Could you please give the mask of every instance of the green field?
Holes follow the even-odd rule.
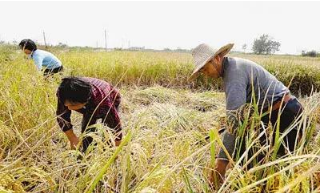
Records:
[[[124,144],[118,148],[109,147],[106,143],[110,136],[105,127],[98,123],[99,132],[93,135],[97,144],[80,160],[80,151],[70,150],[68,140],[56,123],[55,111],[57,103],[55,93],[61,77],[57,76],[45,81],[31,61],[25,60],[22,52],[13,50],[0,55],[0,94],[0,192],[91,192],[175,192],[212,192],[206,181],[220,143],[217,133],[225,117],[225,100],[220,81],[215,82],[201,77],[194,84],[186,81],[193,68],[191,53],[139,52],[113,51],[109,52],[94,51],[54,50],[55,54],[60,58],[66,69],[64,75],[88,76],[103,79],[118,87],[122,95],[121,112],[120,113],[125,135]],[[299,150],[293,154],[277,159],[270,157],[268,164],[255,166],[250,170],[245,170],[236,161],[228,171],[227,179],[218,192],[320,192],[320,183],[316,176],[320,169],[320,137],[318,133],[317,120],[320,105],[319,94],[310,92],[320,89],[320,59],[295,56],[260,56],[231,54],[252,60],[261,64],[292,90],[305,106],[302,122],[306,131],[301,142],[310,141],[305,149],[299,144]],[[79,135],[81,115],[73,113],[73,121],[76,131]],[[204,140],[207,135],[211,135],[211,140]]]

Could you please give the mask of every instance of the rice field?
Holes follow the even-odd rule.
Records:
[[[116,192],[152,193],[181,192],[320,192],[320,137],[317,118],[319,113],[319,95],[316,91],[320,85],[320,59],[292,56],[276,56],[232,55],[250,59],[263,65],[293,90],[306,107],[301,121],[295,124],[302,124],[305,131],[301,143],[297,144],[298,150],[292,154],[280,158],[271,156],[273,151],[272,147],[260,147],[271,152],[267,162],[247,170],[240,163],[242,159],[248,164],[251,159],[244,156],[233,162],[227,172],[225,183],[214,190],[208,186],[208,175],[212,169],[212,164],[221,142],[217,131],[223,126],[225,119],[225,103],[224,94],[220,91],[221,83],[202,78],[192,84],[186,81],[192,69],[192,59],[189,53],[132,52],[118,51],[106,52],[63,50],[55,50],[55,54],[60,58],[66,68],[65,75],[88,76],[103,79],[118,87],[122,95],[121,111],[120,113],[125,135],[123,142],[119,147],[110,147],[106,142],[111,136],[104,125],[97,123],[98,132],[91,134],[96,142],[97,146],[92,146],[86,154],[70,149],[68,140],[58,126],[56,122],[55,112],[57,103],[55,93],[61,77],[59,76],[46,80],[36,71],[32,61],[25,60],[23,54],[18,50],[0,58],[0,192]],[[80,135],[81,115],[73,113],[72,118],[76,132]],[[251,131],[252,146],[256,145],[255,137],[260,134]],[[256,120],[248,120],[247,127],[257,124]]]

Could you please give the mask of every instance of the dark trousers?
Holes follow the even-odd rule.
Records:
[[[97,120],[99,120],[93,117],[92,117],[89,123],[89,124],[85,121],[84,121],[85,119],[82,120],[82,127],[81,125],[82,131],[81,131],[82,133],[87,132],[85,133],[95,132],[96,130],[96,128],[94,127],[90,127],[90,125],[92,125],[96,124]],[[82,145],[82,152],[86,152],[86,151],[89,146],[93,141],[93,138],[90,136],[86,136],[83,138]],[[116,100],[114,104],[117,111],[119,111],[120,100]],[[106,125],[106,123],[107,119],[103,118],[105,119],[102,119],[104,125]],[[88,126],[90,128],[87,128],[87,124]]]
[[[280,137],[284,133],[289,126],[297,120],[298,122],[301,118],[301,114],[303,110],[302,106],[296,98],[290,100],[285,104],[283,104],[281,110],[280,109],[272,111],[271,114],[269,113],[262,117],[261,116],[261,120],[267,128],[270,123],[273,129],[272,132],[272,140],[271,145],[274,145],[274,141],[278,124],[280,124],[279,127]],[[293,128],[289,128],[292,130],[283,138],[284,143],[279,148],[277,154],[278,156],[282,156],[287,153],[287,149],[292,153],[295,149],[295,144],[297,140],[302,134],[302,130],[299,128],[300,124],[296,124],[298,125]],[[261,145],[262,146],[266,144],[268,139],[267,138],[268,135],[264,134],[259,140]],[[241,156],[246,150],[246,142],[244,138],[242,141],[240,151]],[[265,154],[261,153],[256,157],[256,162],[260,162],[265,158]],[[248,158],[250,159],[258,149],[253,149],[248,151]],[[278,114],[281,113],[279,121],[278,119]],[[249,164],[249,169],[254,165]],[[260,134],[263,130],[261,127]]]
[[[277,126],[277,124],[281,124],[279,126],[279,132],[282,133],[295,121],[298,121],[302,118],[298,116],[304,111],[302,106],[297,99],[294,98],[289,101],[285,105],[282,112],[280,112],[277,110],[271,112],[271,117],[269,113],[261,119],[264,123],[266,126],[270,121],[272,125],[274,133],[273,135],[273,139],[275,138],[275,134]],[[299,128],[300,124],[298,124],[284,137],[284,141],[287,148],[288,149],[292,152],[295,150],[295,144],[297,140],[295,139],[298,137],[302,134],[302,130]],[[278,153],[280,155],[285,155],[286,153],[284,145],[281,145],[279,150]],[[277,121],[279,112],[280,114],[281,113],[279,122]]]
[[[54,74],[62,71],[63,70],[63,66],[58,67],[53,69],[45,69],[43,75],[46,76],[50,76],[54,75]]]

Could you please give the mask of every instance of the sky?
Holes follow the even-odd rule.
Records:
[[[48,44],[56,45],[61,42],[73,46],[80,46],[105,47],[105,29],[107,33],[107,48],[113,48],[142,47],[154,49],[175,48],[191,49],[202,43],[206,43],[216,49],[228,43],[235,43],[235,50],[241,51],[243,45],[247,44],[247,52],[251,51],[253,40],[266,33],[281,44],[279,53],[288,54],[300,54],[302,50],[315,50],[320,51],[320,27],[319,23],[320,13],[320,1],[313,1],[309,2],[303,1],[294,2],[288,1],[197,1],[158,1],[95,1],[68,1],[41,2],[37,1],[0,1],[0,40],[7,41],[19,41],[25,38],[32,39],[44,45],[43,32],[45,33]]]

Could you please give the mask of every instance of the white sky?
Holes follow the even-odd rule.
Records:
[[[79,2],[75,1],[65,2],[60,1],[52,2],[30,2],[26,1],[20,2],[6,2],[0,1],[0,40],[11,41],[15,40],[19,42],[23,38],[31,38],[43,44],[42,31],[45,31],[48,43],[52,44],[65,43],[69,45],[88,46],[104,46],[104,30],[107,30],[108,47],[123,47],[134,46],[158,49],[169,48],[174,49],[178,47],[190,49],[201,43],[207,43],[216,49],[224,44],[231,42],[235,43],[235,50],[241,50],[243,43],[248,45],[247,52],[252,46],[253,40],[264,33],[268,34],[281,43],[280,53],[300,54],[302,50],[310,50],[314,49],[320,51],[320,2],[292,2],[286,1],[280,2],[274,1],[264,2],[260,1],[254,2],[231,1],[225,2],[186,2],[182,1],[172,2],[167,1],[137,2],[133,1],[125,2]]]

